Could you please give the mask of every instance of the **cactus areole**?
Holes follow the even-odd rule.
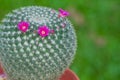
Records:
[[[57,11],[50,8],[34,6],[28,6],[30,7],[25,7],[18,9],[14,10],[10,13],[6,15],[6,16],[2,21],[2,22],[0,26],[0,60],[2,61],[4,68],[5,71],[9,80],[59,80],[60,75],[63,73],[66,68],[68,68],[74,57],[76,49],[76,37],[75,32],[71,23],[66,17],[69,15],[65,14],[64,16],[64,10],[60,11],[59,10]],[[62,15],[62,16],[59,15],[63,14]]]

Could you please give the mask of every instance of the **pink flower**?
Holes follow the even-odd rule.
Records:
[[[2,78],[4,80],[5,79],[6,80],[6,73],[5,75],[4,73],[0,75],[0,80]]]
[[[61,17],[65,17],[69,16],[69,12],[66,11],[60,8],[59,11],[59,16]]]
[[[50,29],[50,33],[53,34],[56,32],[52,29],[51,31]]]
[[[46,26],[40,26],[38,29],[38,33],[41,37],[45,37],[49,35],[50,31],[50,29]]]
[[[65,28],[66,24],[67,23],[63,23],[61,24],[62,28]]]
[[[30,25],[29,22],[22,21],[18,23],[18,29],[23,32],[26,32],[28,29]]]

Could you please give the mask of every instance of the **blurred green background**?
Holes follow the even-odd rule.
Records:
[[[57,10],[57,9],[62,8],[70,12],[71,16],[69,18],[72,22],[76,31],[78,46],[75,58],[71,66],[70,67],[79,77],[82,80],[120,80],[120,1],[118,0],[0,0],[0,20],[2,20],[6,14],[12,10],[18,8],[25,6],[37,5],[40,6],[45,6],[53,8]]]

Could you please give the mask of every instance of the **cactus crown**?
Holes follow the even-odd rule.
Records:
[[[76,38],[74,30],[70,22],[65,16],[61,16],[59,15],[60,13],[50,8],[42,7],[33,6],[29,7],[25,7],[15,10],[10,13],[4,18],[0,27],[0,48],[1,52],[0,53],[0,57],[1,59],[9,80],[57,80],[59,77],[63,72],[70,64],[71,63],[75,53],[76,47]]]

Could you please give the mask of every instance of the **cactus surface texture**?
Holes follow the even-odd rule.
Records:
[[[69,20],[65,17],[61,17],[59,16],[59,12],[50,8],[44,7],[32,6],[28,6],[30,7],[25,7],[18,9],[14,10],[10,13],[6,15],[6,16],[2,21],[1,25],[0,26],[0,58],[3,64],[6,73],[8,77],[8,80],[58,80],[60,76],[64,71],[67,67],[68,68],[74,57],[76,49],[76,38],[74,29]],[[42,31],[40,35],[38,32],[38,29],[46,26],[47,32]],[[20,28],[17,28],[23,24],[22,29],[27,29],[22,32]],[[44,33],[48,33],[48,34],[41,36],[41,34],[46,34]],[[22,23],[20,25],[20,22],[24,22]],[[28,25],[29,27],[26,28]]]

